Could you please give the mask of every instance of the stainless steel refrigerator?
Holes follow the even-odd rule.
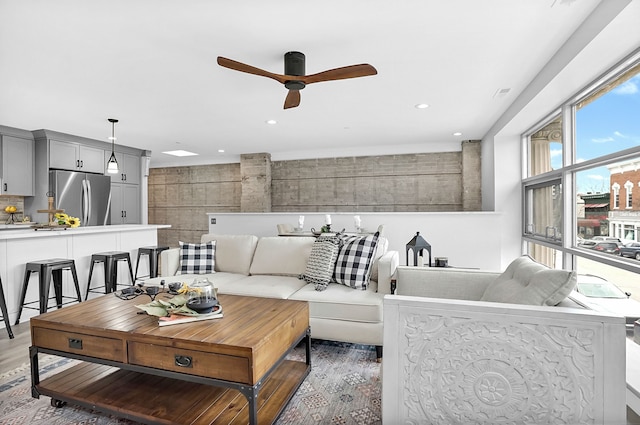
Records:
[[[111,225],[110,211],[111,207],[111,177],[103,175],[79,172],[56,170],[50,170],[49,183],[50,190],[53,194],[56,209],[64,209],[65,214],[81,219],[81,226]]]

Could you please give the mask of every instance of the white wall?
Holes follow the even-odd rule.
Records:
[[[325,214],[330,214],[332,221],[331,228],[338,231],[344,228],[348,232],[355,232],[353,215],[360,215],[364,229],[375,231],[380,224],[384,224],[384,235],[389,239],[389,249],[399,252],[401,265],[406,263],[406,245],[417,232],[432,246],[432,258],[436,256],[448,257],[451,266],[478,268],[493,270],[502,270],[501,257],[495,254],[502,252],[500,233],[504,217],[500,213],[482,212],[410,213],[325,213],[312,212],[308,213],[208,213],[209,232],[216,234],[254,234],[260,236],[277,236],[277,224],[286,222],[296,227],[299,215],[305,215],[304,227],[308,232],[312,227],[318,230],[324,224]],[[216,219],[216,224],[211,224],[212,217]]]

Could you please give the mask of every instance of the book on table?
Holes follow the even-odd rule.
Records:
[[[159,326],[166,326],[170,325],[188,323],[207,320],[222,318],[223,316],[222,308],[217,305],[213,312],[205,314],[192,315],[188,315],[172,314],[169,316],[164,317],[160,317],[158,321]]]

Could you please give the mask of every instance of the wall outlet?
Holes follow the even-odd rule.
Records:
[[[210,225],[211,224],[216,224],[216,218],[211,218],[210,222],[211,221]]]

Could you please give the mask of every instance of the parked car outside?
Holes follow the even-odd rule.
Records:
[[[627,245],[620,248],[620,256],[634,258],[637,260],[640,260],[640,242],[631,242],[631,243]]]
[[[598,251],[604,252],[615,255],[620,255],[620,249],[624,246],[620,243],[612,241],[598,241],[592,246],[585,246]]]
[[[636,320],[640,319],[640,302],[630,298],[631,293],[623,291],[614,284],[598,276],[585,274],[581,274],[577,276],[576,291],[584,297],[577,297],[576,301],[586,304],[586,306],[596,311],[618,315],[623,315],[626,319],[626,325],[629,330],[633,330],[633,325]]]
[[[606,236],[595,236],[590,239],[593,241],[604,241],[619,242],[617,243],[623,244],[623,243],[619,238]]]

